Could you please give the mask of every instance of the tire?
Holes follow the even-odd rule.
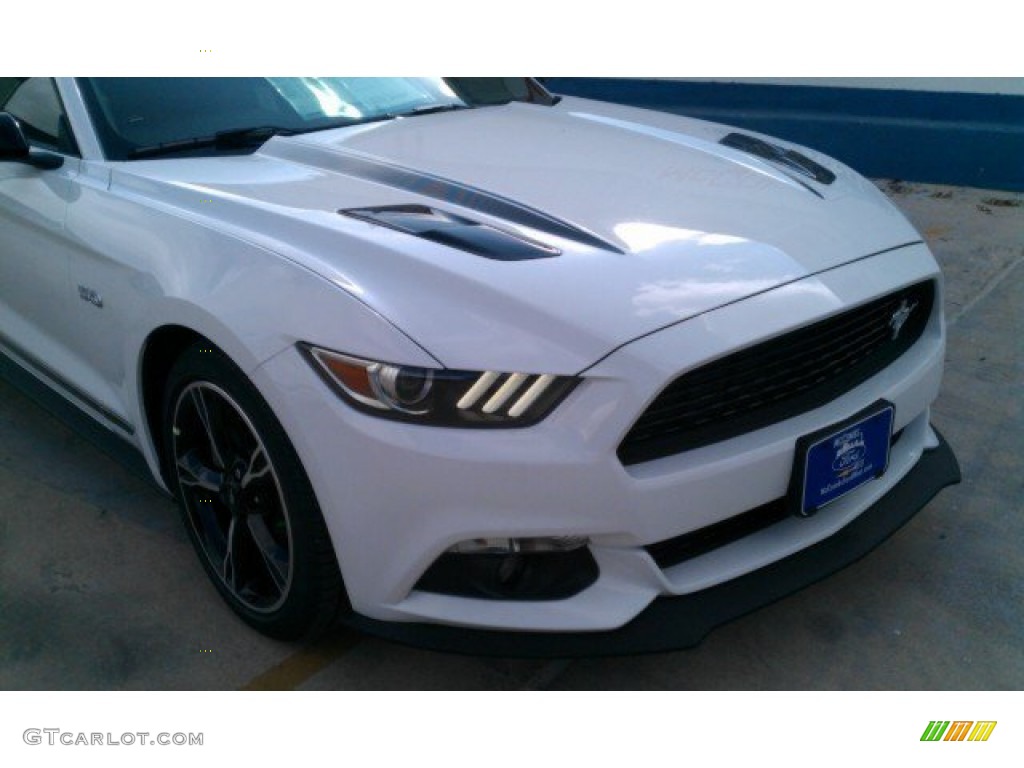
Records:
[[[338,565],[315,495],[298,457],[276,417],[250,381],[227,356],[205,341],[188,348],[171,368],[163,398],[162,438],[169,486],[179,500],[186,529],[205,570],[223,599],[247,624],[266,635],[281,640],[309,639],[327,629],[347,602]]]

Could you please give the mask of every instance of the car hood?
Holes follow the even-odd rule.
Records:
[[[833,183],[823,185],[791,168],[720,144],[732,128],[668,115],[567,98],[553,108],[519,103],[415,117],[271,140],[250,156],[138,161],[121,165],[113,185],[130,186],[271,249],[319,273],[381,313],[447,367],[576,373],[628,341],[718,307],[871,254],[921,239],[873,185],[836,162],[808,150],[799,150],[837,175]],[[338,213],[350,209],[413,204],[427,206],[518,234],[557,250],[558,255],[515,262],[489,258]]]

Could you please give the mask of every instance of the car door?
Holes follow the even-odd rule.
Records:
[[[83,332],[80,307],[101,302],[100,297],[85,286],[78,286],[73,279],[73,265],[83,257],[82,247],[68,231],[68,210],[80,200],[83,163],[71,124],[53,78],[0,78],[0,109],[17,117],[31,147],[61,155],[64,163],[57,169],[41,169],[25,163],[0,160],[0,350],[97,415],[127,431],[124,421],[107,405],[111,398],[99,396],[105,388],[83,351]]]
[[[68,201],[74,193],[74,181],[81,164],[54,84],[51,78],[0,78],[0,109],[11,113],[19,120],[31,146],[62,154],[65,160],[59,169],[41,169],[25,163],[0,160],[0,340],[33,365],[59,370],[70,327],[70,317],[73,310],[69,279],[68,251],[64,229]]]
[[[0,83],[0,109],[11,114],[19,120],[31,145],[66,156],[61,168],[46,170],[22,163],[0,161],[0,337],[20,354],[52,366],[59,356],[55,351],[67,333],[70,311],[69,263],[63,227],[79,164],[74,151],[74,140],[61,125],[63,113],[53,82],[48,78],[1,78]]]

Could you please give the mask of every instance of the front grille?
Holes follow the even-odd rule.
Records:
[[[684,374],[667,386],[637,421],[617,449],[620,461],[627,466],[707,445],[773,424],[823,405],[867,380],[897,359],[920,338],[926,326],[934,299],[934,282],[924,281],[827,319],[761,343]],[[896,333],[897,319],[907,309],[911,310]]]

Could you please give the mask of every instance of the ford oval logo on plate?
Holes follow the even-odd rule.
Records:
[[[845,474],[855,471],[863,466],[866,455],[866,447],[862,429],[858,427],[832,441],[832,448],[835,453],[835,459],[832,464],[832,470],[838,473]]]
[[[882,401],[846,421],[798,440],[789,502],[795,514],[808,516],[864,484],[884,474],[888,466],[894,411],[892,403]]]

